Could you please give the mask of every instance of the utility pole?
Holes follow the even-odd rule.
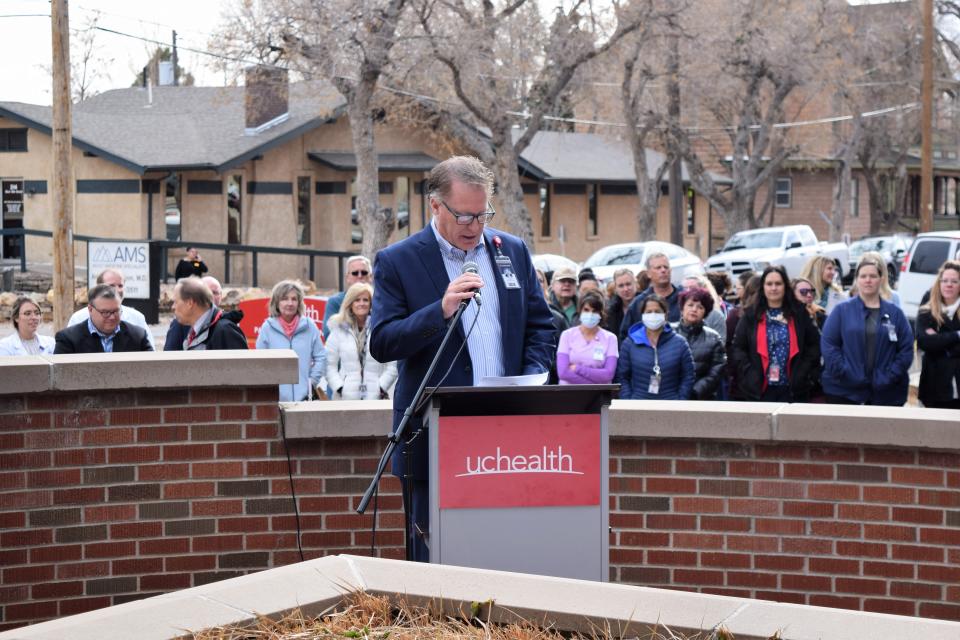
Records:
[[[682,158],[678,153],[671,163],[668,175],[668,185],[670,204],[670,242],[679,246],[683,246],[684,205],[684,197],[682,179]],[[670,47],[668,55],[668,114],[670,122],[679,127],[680,115],[679,54],[679,36],[671,35],[669,39]]]
[[[72,315],[75,290],[73,244],[73,201],[72,142],[69,43],[69,22],[67,0],[51,0],[53,98],[52,113],[53,189],[52,198],[54,213],[53,236],[53,290],[54,328],[58,331],[66,327],[68,319]]]
[[[933,92],[933,49],[934,45],[933,24],[933,0],[922,0],[923,35],[921,107],[921,131],[922,135],[921,154],[921,187],[919,220],[921,233],[933,231],[933,154],[932,150]]]
[[[172,32],[172,52],[173,74],[173,86],[179,86],[178,69],[177,37],[177,33],[174,29]]]

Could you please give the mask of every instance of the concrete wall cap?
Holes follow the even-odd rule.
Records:
[[[40,356],[0,356],[0,394],[31,393],[47,391],[50,387],[51,381],[51,365]]]
[[[611,437],[643,437],[763,440],[771,438],[773,414],[783,405],[771,403],[707,401],[627,400],[614,400],[610,407],[609,430]]]
[[[291,403],[281,403],[280,410],[284,417],[287,438],[296,439],[336,437],[357,437],[386,436],[392,431],[392,414],[393,406],[391,400],[338,400]]]

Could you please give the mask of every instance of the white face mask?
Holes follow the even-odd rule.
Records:
[[[652,330],[656,330],[661,328],[665,325],[666,317],[664,313],[644,313],[642,316],[642,321],[645,327]]]
[[[600,322],[601,318],[600,313],[584,311],[579,315],[580,324],[588,328],[595,328]]]

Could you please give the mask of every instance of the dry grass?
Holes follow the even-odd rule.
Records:
[[[627,639],[648,640],[734,640],[734,636],[724,629],[690,636],[676,633],[665,627],[613,631],[609,629],[595,628],[588,634],[564,633],[530,622],[514,624],[497,624],[490,621],[492,602],[475,603],[455,617],[421,606],[410,606],[406,603],[358,592],[346,596],[337,608],[314,618],[305,617],[298,609],[278,621],[262,617],[253,626],[212,628],[192,635],[192,640],[309,640],[354,638],[364,640],[412,640],[435,639],[470,640],[599,640]]]

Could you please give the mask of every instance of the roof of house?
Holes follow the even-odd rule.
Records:
[[[440,161],[424,153],[413,152],[415,153],[388,153],[378,154],[378,163],[380,171],[429,171]],[[320,162],[338,170],[354,170],[358,167],[355,153],[338,152],[308,151],[307,155],[310,159]]]
[[[241,163],[283,142],[340,116],[345,104],[344,98],[330,86],[315,81],[290,84],[289,118],[257,134],[245,134],[244,87],[176,87],[132,88],[107,91],[73,106],[73,138],[77,146],[141,173],[153,169],[211,168],[219,171]],[[52,120],[52,107],[0,101],[0,115],[49,133]]]

